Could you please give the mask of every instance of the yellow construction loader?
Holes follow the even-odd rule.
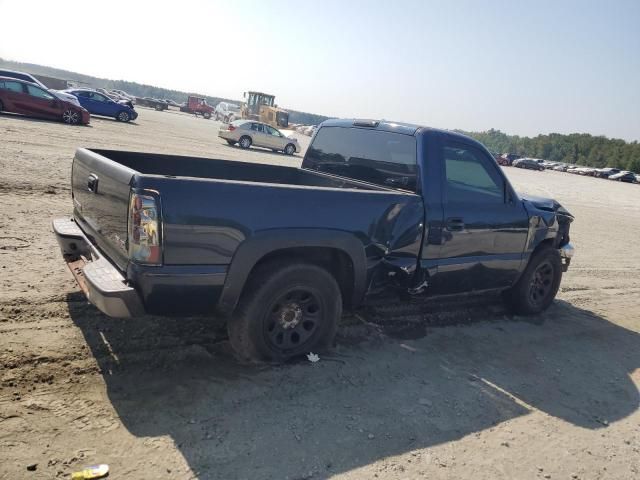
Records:
[[[245,102],[241,107],[241,115],[242,119],[255,120],[268,124],[276,128],[287,128],[289,124],[289,114],[286,110],[279,108],[275,104],[275,96],[259,92],[250,91],[244,93]]]

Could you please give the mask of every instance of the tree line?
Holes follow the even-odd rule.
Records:
[[[499,130],[491,129],[484,132],[461,132],[474,138],[484,144],[490,151],[498,153],[513,153],[523,156],[598,168],[613,167],[640,173],[640,145],[637,141],[629,142],[619,139],[613,139],[602,136],[595,136],[588,134],[562,134],[554,133],[532,137],[522,137],[515,135],[509,135]]]

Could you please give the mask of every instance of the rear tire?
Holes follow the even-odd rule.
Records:
[[[227,325],[231,345],[241,359],[254,362],[269,361],[281,362],[311,352],[320,352],[331,346],[342,311],[342,299],[339,287],[335,279],[327,270],[315,265],[303,263],[292,263],[283,265],[279,262],[271,262],[263,265],[254,271],[243,292],[239,304]]]
[[[119,112],[116,118],[118,121],[126,123],[130,121],[130,117],[129,113],[123,110],[124,111]]]
[[[63,112],[62,118],[63,122],[68,124],[71,125],[75,125],[79,124],[81,119],[81,114],[77,111],[72,109],[68,109]]]
[[[241,148],[246,149],[250,148],[252,144],[252,139],[248,136],[242,136],[239,140],[239,144]]]
[[[203,116],[206,119],[210,119],[211,117],[211,113],[209,112],[205,112],[204,111]]]
[[[543,246],[533,253],[526,268],[518,282],[509,290],[505,294],[505,299],[515,313],[526,315],[537,314],[548,308],[553,301],[559,288],[562,276],[562,265],[559,252],[551,246]]]

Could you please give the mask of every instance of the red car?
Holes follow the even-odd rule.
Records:
[[[90,124],[90,113],[85,109],[61,98],[35,84],[29,82],[7,77],[0,77],[0,111],[17,113],[33,117],[57,120],[70,124]]]

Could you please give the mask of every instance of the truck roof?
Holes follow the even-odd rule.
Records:
[[[375,129],[380,131],[391,132],[409,135],[415,135],[419,132],[437,132],[451,136],[463,138],[467,140],[471,140],[477,143],[474,139],[457,132],[401,122],[396,122],[384,120],[358,119],[331,119],[322,122],[322,126],[369,128]]]

